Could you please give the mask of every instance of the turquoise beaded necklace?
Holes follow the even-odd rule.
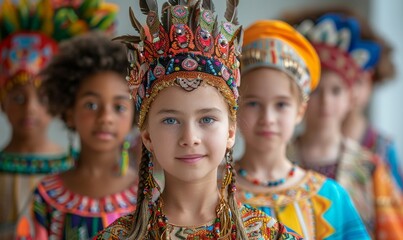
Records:
[[[255,185],[267,187],[275,187],[284,184],[288,178],[292,177],[294,174],[296,169],[296,165],[294,164],[288,173],[286,177],[276,180],[264,182],[258,179],[250,177],[245,169],[241,168],[239,168],[238,173],[239,175],[248,181]]]

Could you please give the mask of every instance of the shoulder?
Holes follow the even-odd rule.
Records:
[[[354,206],[353,202],[349,193],[344,187],[334,180],[332,179],[326,179],[319,193],[319,195],[320,195],[327,198],[331,200],[332,204],[332,208],[339,209],[337,208],[349,209],[354,208]]]
[[[272,218],[263,212],[254,208],[244,205],[242,205],[240,209],[242,218],[245,228],[247,234],[250,239],[303,239],[294,232],[283,225],[273,218]]]
[[[339,183],[332,179],[326,178],[326,179],[324,182],[320,192],[328,192],[332,194],[332,195],[336,194],[337,195],[348,195],[347,191],[342,187]]]
[[[95,240],[112,240],[127,239],[128,236],[132,226],[134,220],[134,216],[133,214],[129,214],[120,218],[119,218],[114,222],[106,228],[100,232],[98,234],[94,239]]]
[[[343,141],[343,146],[344,148],[342,162],[350,164],[348,165],[353,165],[357,166],[361,168],[364,167],[371,171],[375,168],[378,162],[379,162],[375,154],[363,147],[357,142],[353,140],[346,138]]]

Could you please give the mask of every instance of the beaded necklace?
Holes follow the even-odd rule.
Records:
[[[273,187],[281,185],[286,182],[286,180],[294,175],[296,169],[296,165],[294,163],[292,167],[286,177],[276,180],[264,182],[258,179],[250,177],[245,169],[241,168],[239,168],[238,173],[239,175],[248,181],[255,185],[267,187]]]
[[[189,226],[177,226],[168,222],[168,219],[163,212],[163,202],[160,197],[153,205],[154,211],[154,216],[155,222],[158,228],[157,232],[161,233],[160,239],[171,240],[171,232],[173,231],[174,227],[178,227],[188,229],[192,229],[203,228],[203,231],[194,233],[199,237],[202,237],[198,234],[202,234],[203,239],[221,239],[236,240],[236,227],[235,223],[231,220],[231,229],[230,233],[225,235],[226,236],[221,236],[221,229],[222,229],[220,217],[221,211],[220,212],[221,206],[221,202],[217,207],[216,212],[217,216],[213,222],[212,228],[208,223],[205,227],[199,226],[201,227]]]

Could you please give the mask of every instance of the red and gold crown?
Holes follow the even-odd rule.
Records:
[[[235,118],[236,114],[238,94],[237,88],[240,82],[239,65],[238,57],[241,50],[242,29],[237,20],[237,7],[239,0],[228,0],[225,15],[226,21],[218,23],[212,1],[201,0],[195,1],[171,0],[163,4],[160,19],[156,0],[140,0],[140,6],[142,13],[146,15],[146,26],[142,26],[136,18],[131,8],[130,12],[131,25],[138,31],[139,36],[123,36],[115,38],[128,45],[128,59],[130,63],[127,79],[132,95],[136,101],[136,108],[139,114],[139,124],[141,128],[152,101],[160,91],[169,86],[179,86],[188,91],[194,90],[203,82],[216,87],[221,93],[231,107],[231,116]]]

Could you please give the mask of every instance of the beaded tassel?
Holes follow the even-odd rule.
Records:
[[[76,165],[75,164],[75,155],[73,143],[74,143],[74,137],[73,132],[69,131],[68,134],[68,142],[69,146],[68,149],[69,147],[68,154],[68,161],[66,162],[72,166]]]

